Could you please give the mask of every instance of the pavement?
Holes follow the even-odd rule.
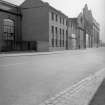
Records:
[[[26,56],[34,56],[47,55],[58,54],[69,53],[73,54],[71,53],[80,54],[80,52],[82,52],[86,50],[84,49],[80,50],[70,50],[58,51],[44,52],[33,52],[35,51],[27,52],[12,52],[0,53],[0,57],[13,57]],[[88,48],[88,50],[89,50],[89,49]]]
[[[90,104],[88,105],[105,105],[105,79],[104,79],[101,85],[98,89],[96,93],[90,102]]]
[[[105,49],[104,47],[100,47],[102,48],[92,48],[92,49],[90,48],[78,50],[79,49],[75,50],[70,50],[58,51],[44,52],[37,52],[33,51],[27,52],[28,51],[24,52],[12,52],[0,53],[0,57],[13,57],[26,56],[37,56],[40,55],[38,56],[42,55],[46,55],[59,54],[68,53],[75,54],[79,54],[85,52],[87,52],[87,49],[89,51],[90,50],[91,51],[93,49],[97,50],[95,49]]]
[[[54,97],[50,98],[52,99],[47,100],[40,105],[89,105],[89,103],[92,99],[94,95],[97,91],[102,82],[105,77],[105,68],[88,77],[79,82],[71,87],[67,89],[66,89],[58,94]],[[93,104],[96,105],[102,105],[100,104]]]

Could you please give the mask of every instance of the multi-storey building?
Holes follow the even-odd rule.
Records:
[[[66,49],[66,42],[67,26],[67,16],[66,16],[61,12],[57,10],[51,6],[47,3],[43,2],[39,0],[27,0],[21,5],[23,17],[22,18],[22,35],[23,40],[25,40],[36,41],[37,45],[37,47],[36,45],[38,51],[62,50]]]
[[[64,50],[68,47],[66,46],[67,42],[67,35],[68,31],[67,29],[68,25],[67,27],[67,21],[68,17],[66,16],[61,12],[54,9],[53,7],[49,6],[49,49],[52,50]]]
[[[69,31],[68,29],[69,33],[68,31],[69,35],[67,35],[71,37],[71,41],[70,39],[71,43],[73,40],[73,44],[72,42],[70,47],[68,48],[70,49],[81,49],[86,48],[97,47],[99,46],[99,42],[100,38],[99,39],[100,28],[99,24],[98,24],[92,15],[92,13],[89,9],[88,11],[88,8],[86,4],[85,7],[84,7],[82,12],[81,12],[77,18],[70,18],[68,22],[69,23],[68,27]],[[75,41],[75,47],[74,45],[74,39]],[[71,36],[75,36],[75,38],[73,37]]]
[[[4,51],[23,50],[46,51],[64,50],[69,49],[78,49],[95,46],[98,47],[99,39],[99,34],[100,30],[99,25],[93,17],[91,12],[88,8],[86,4],[84,8],[82,13],[81,12],[77,18],[69,18],[64,14],[60,11],[54,8],[47,3],[40,0],[26,0],[24,3],[19,6],[14,5],[7,2],[1,1],[0,2],[0,51]]]

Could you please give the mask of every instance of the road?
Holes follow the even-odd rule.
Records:
[[[66,51],[63,53],[43,55],[29,56],[22,56],[0,57],[0,105],[37,105],[44,101],[45,100],[53,96],[63,90],[69,87],[78,82],[84,78],[97,71],[103,68],[105,68],[105,48],[95,48],[97,49],[93,49],[70,51]]]

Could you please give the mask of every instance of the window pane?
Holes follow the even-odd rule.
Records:
[[[52,20],[54,20],[54,13],[52,11]]]
[[[3,22],[3,32],[4,30],[3,39],[5,36],[5,39],[12,40],[14,39],[14,21],[13,21],[9,19],[4,19]]]

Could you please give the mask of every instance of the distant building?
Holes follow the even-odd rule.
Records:
[[[99,34],[100,32],[100,27],[98,23],[96,21],[92,15],[91,11],[89,10],[88,9],[87,5],[84,6],[86,7],[84,7],[82,12],[81,12],[77,18],[70,18],[68,22],[69,23],[68,30],[69,28],[68,32],[71,39],[70,41],[72,42],[69,48],[70,49],[80,49],[87,48],[98,47],[100,42]],[[71,36],[75,36],[75,38],[73,37]],[[74,45],[75,42],[75,47]]]
[[[27,50],[42,51],[53,51],[57,50],[76,49],[81,49],[89,47],[98,47],[100,42],[99,34],[100,32],[100,27],[99,25],[93,17],[91,12],[85,4],[85,6],[83,10],[79,15],[78,17],[74,18],[69,18],[64,14],[60,11],[54,8],[47,3],[40,0],[26,0],[24,3],[19,6],[14,5],[7,2],[1,1],[0,2],[0,51],[18,51],[16,50],[23,51]]]
[[[93,23],[93,47],[99,47],[100,45],[100,27],[99,22],[98,24],[94,18]]]
[[[68,42],[67,46],[68,44],[68,49],[77,49],[77,44],[78,46],[77,41],[77,36],[78,38],[77,34],[78,36],[77,29],[77,18],[69,18],[68,21]]]

